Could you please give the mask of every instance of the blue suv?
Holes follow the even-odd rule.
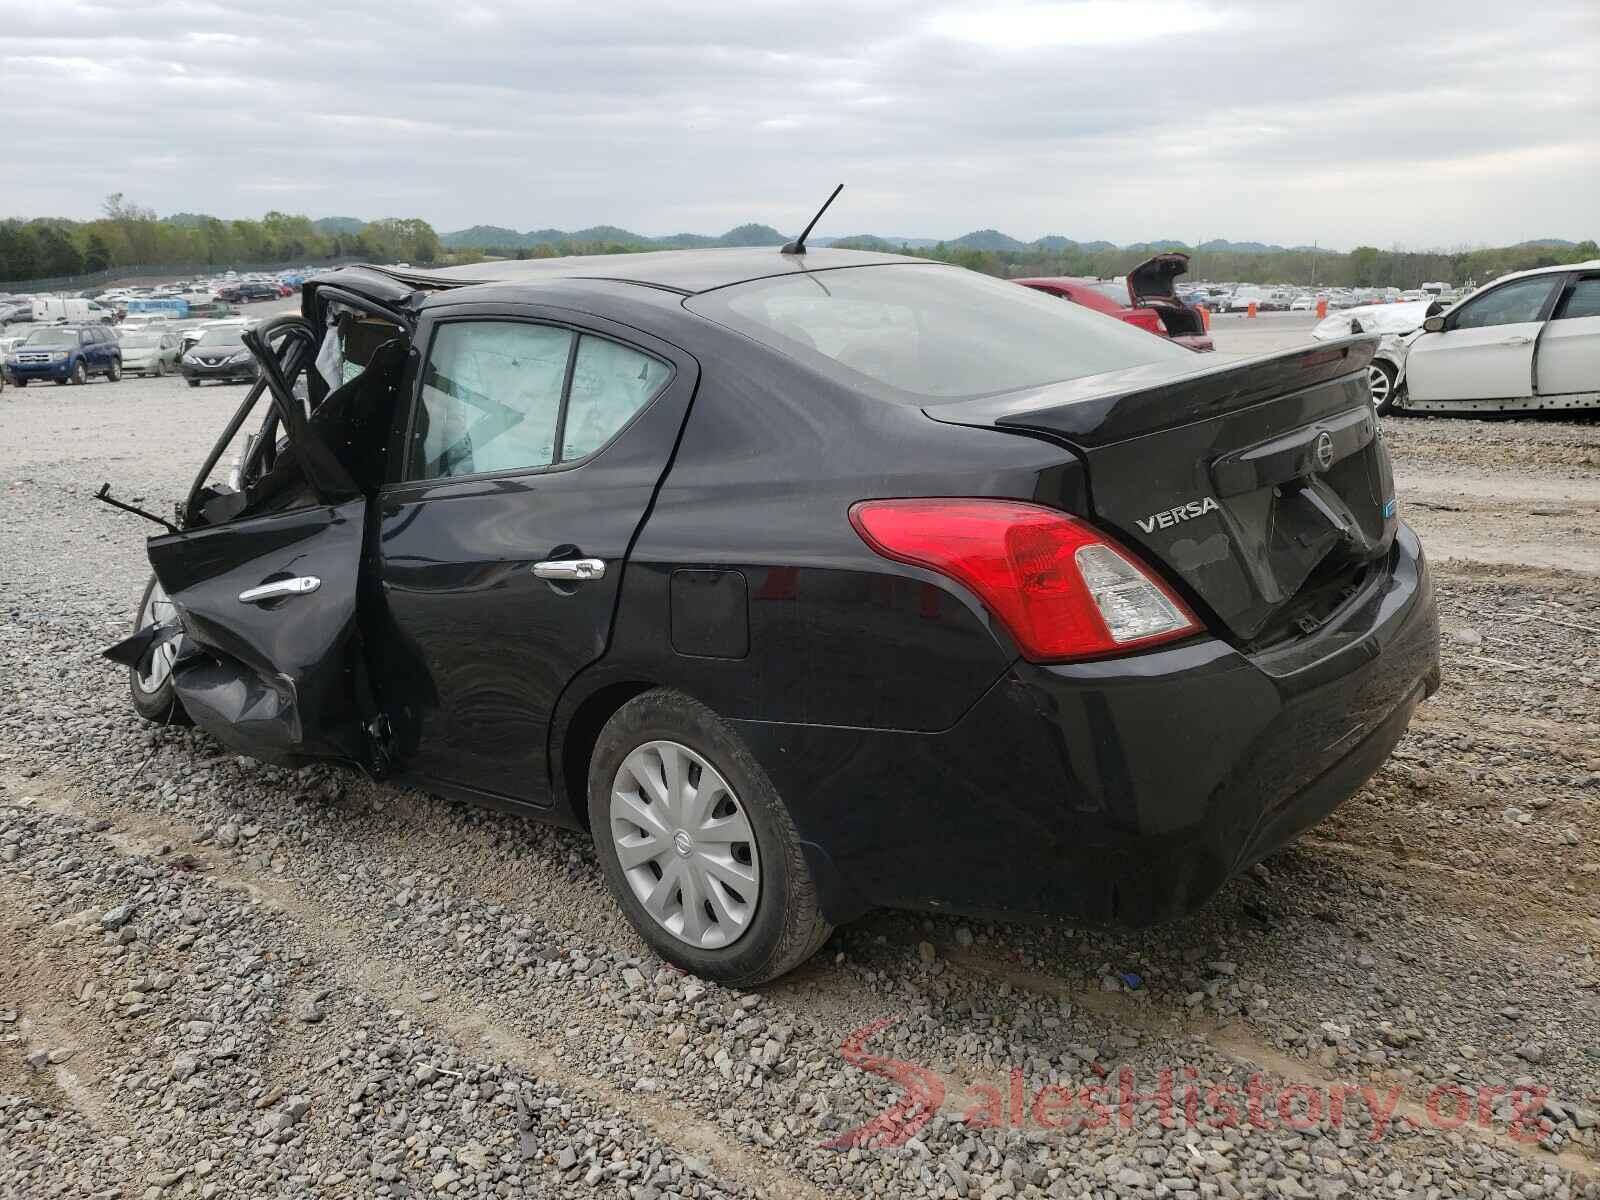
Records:
[[[91,375],[104,375],[113,382],[121,379],[123,371],[120,344],[116,332],[102,325],[64,325],[36,329],[5,358],[5,373],[14,384],[22,387],[35,380],[53,380],[58,384],[84,384]]]

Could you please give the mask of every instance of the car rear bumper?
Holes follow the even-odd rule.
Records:
[[[1213,638],[1124,659],[1055,667],[1017,662],[952,729],[933,734],[750,722],[735,723],[788,803],[833,921],[875,905],[996,914],[1049,913],[1089,922],[1143,925],[1181,915],[1205,902],[1231,878],[1310,827],[1354,793],[1390,754],[1419,702],[1438,687],[1438,621],[1431,583],[1417,538],[1403,525],[1388,561],[1324,628],[1286,649],[1248,656]]]

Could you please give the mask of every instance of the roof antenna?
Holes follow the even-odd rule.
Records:
[[[785,255],[804,255],[806,251],[805,241],[814,227],[842,190],[844,185],[840,183],[821,207],[799,236],[793,241],[782,247],[781,253]]]

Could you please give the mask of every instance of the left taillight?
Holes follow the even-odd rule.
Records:
[[[1123,548],[1088,523],[1051,509],[1015,501],[949,498],[866,500],[852,506],[849,520],[868,546],[881,556],[936,571],[971,589],[1005,626],[1026,658],[1040,662],[1060,662],[1126,653],[1191,635],[1202,628],[1188,607]]]

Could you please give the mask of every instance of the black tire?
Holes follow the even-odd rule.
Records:
[[[189,387],[193,388],[197,388],[201,386],[201,380],[194,378],[190,378],[186,381]]]
[[[28,385],[29,381],[25,379],[19,379],[15,381],[15,386],[19,388],[24,388]]]
[[[814,955],[833,930],[820,914],[816,887],[801,851],[799,835],[781,798],[745,744],[713,711],[685,694],[669,689],[654,689],[635,698],[618,710],[602,730],[591,758],[588,777],[588,807],[592,836],[609,890],[638,934],[661,958],[703,978],[734,987],[752,987],[780,977]],[[619,769],[632,751],[650,741],[673,741],[694,751],[719,772],[737,796],[754,833],[761,866],[760,891],[749,926],[728,946],[706,950],[681,940],[657,923],[636,897],[623,874],[610,831],[610,794]]]
[[[147,691],[143,685],[137,668],[129,667],[129,685],[133,706],[140,716],[146,720],[159,725],[182,726],[192,725],[192,721],[177,696],[170,673],[159,686]],[[153,574],[141,594],[133,623],[134,633],[141,628],[147,604],[158,582]]]
[[[87,383],[88,373],[86,365],[81,358],[74,366],[69,378],[71,384],[75,386],[81,386]]]
[[[164,360],[158,359],[154,371],[155,377],[159,378],[164,377],[167,373],[166,364]]]
[[[121,380],[123,376],[123,367],[120,359],[113,361],[112,366],[108,369],[107,376],[108,381],[113,382],[117,382]]]
[[[1396,382],[1398,373],[1395,367],[1386,361],[1375,359],[1370,363],[1370,372],[1379,372],[1387,382],[1383,385],[1382,400],[1378,396],[1378,380],[1368,377],[1373,393],[1375,411],[1381,416],[1389,415],[1393,410],[1396,397]]]

